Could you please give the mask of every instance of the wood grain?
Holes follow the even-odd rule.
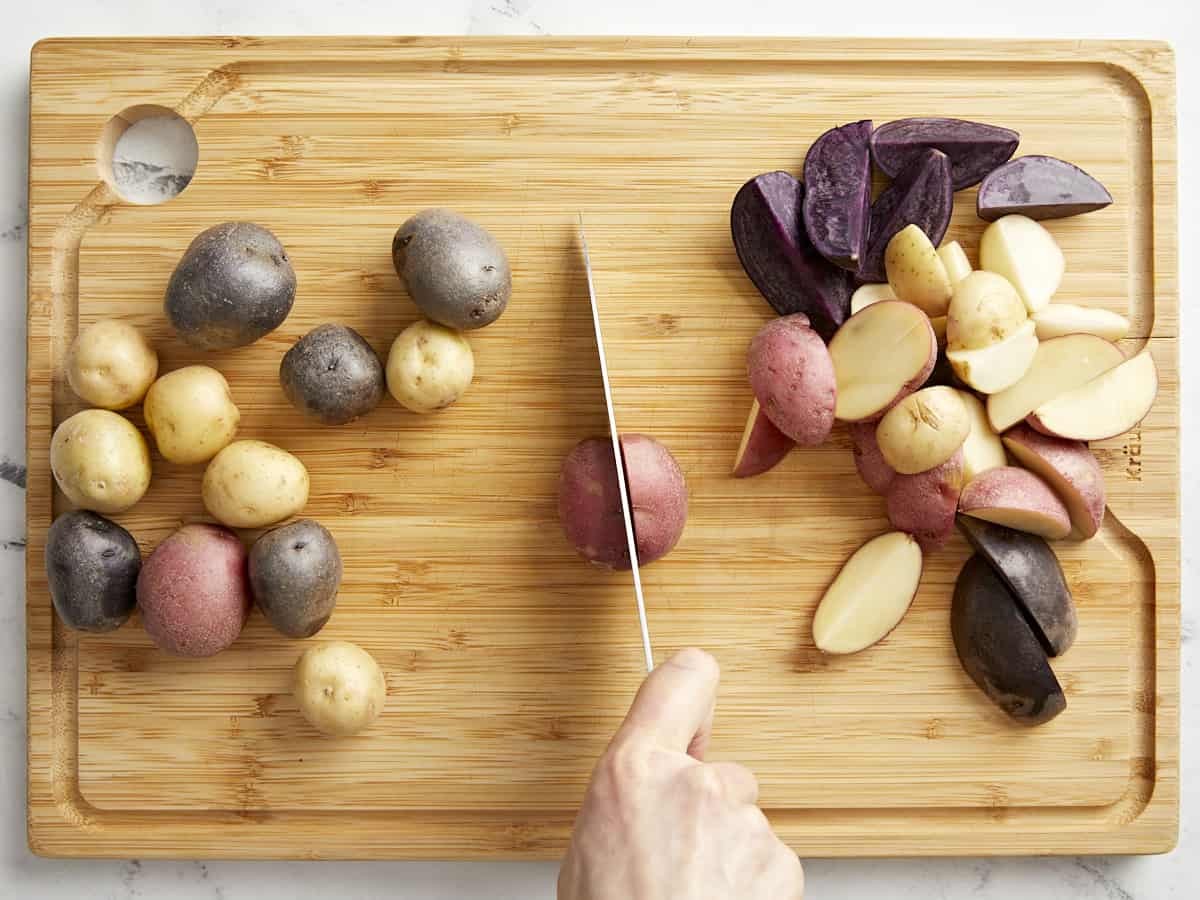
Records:
[[[641,677],[630,579],[584,566],[560,537],[555,512],[557,465],[573,442],[606,426],[574,220],[585,214],[621,429],[654,434],[675,452],[690,483],[690,522],[675,553],[643,572],[657,657],[692,643],[712,649],[724,670],[714,757],[742,760],[761,777],[763,804],[780,832],[802,855],[1157,852],[1174,845],[1178,814],[1178,418],[1174,62],[1165,44],[990,42],[642,39],[225,39],[51,40],[34,48],[31,77],[28,572],[30,846],[46,855],[417,858],[551,857],[561,853],[589,772]],[[961,673],[948,634],[949,589],[967,551],[959,538],[929,563],[917,601],[900,628],[880,646],[850,659],[825,658],[813,648],[808,622],[822,590],[852,548],[887,526],[882,503],[856,479],[844,432],[761,478],[736,482],[728,474],[750,397],[744,382],[744,345],[770,312],[742,273],[728,239],[728,201],[747,176],[778,167],[798,171],[806,145],[832,123],[933,113],[1000,122],[1022,132],[1021,152],[1065,156],[1103,180],[1117,201],[1105,212],[1049,224],[1069,260],[1060,299],[1118,309],[1134,320],[1130,351],[1149,341],[1163,374],[1159,401],[1136,433],[1100,444],[1111,511],[1096,540],[1057,547],[1080,608],[1080,640],[1055,667],[1068,692],[1068,712],[1039,730],[1014,730]],[[224,371],[243,414],[242,436],[267,438],[300,455],[313,476],[308,513],[334,531],[347,566],[337,611],[322,637],[352,639],[372,651],[388,673],[388,710],[373,730],[350,740],[324,741],[303,725],[287,692],[287,673],[304,645],[277,637],[257,614],[232,649],[209,661],[172,660],[155,649],[135,622],[111,635],[79,638],[53,619],[43,573],[44,530],[59,509],[46,459],[52,427],[79,407],[62,379],[63,352],[80,325],[118,315],[148,331],[167,370],[201,360]],[[449,205],[487,225],[507,248],[514,268],[514,301],[497,325],[471,335],[478,377],[463,402],[438,416],[414,417],[389,400],[363,421],[332,430],[305,423],[277,390],[278,359],[296,338],[322,320],[350,323],[382,351],[416,313],[390,266],[390,234],[410,213],[430,205]],[[288,248],[300,278],[296,308],[284,326],[252,347],[221,354],[192,352],[172,336],[160,312],[165,281],[189,240],[206,226],[237,217],[270,226]],[[202,153],[197,176],[181,196],[157,207],[123,205],[97,175],[96,140],[109,116],[141,102],[174,107],[194,123]],[[120,518],[147,551],[181,522],[200,519],[199,470],[155,461],[154,483],[141,505]],[[971,190],[960,194],[950,232],[974,259],[981,228]]]

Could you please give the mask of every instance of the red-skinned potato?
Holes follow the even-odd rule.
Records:
[[[1104,518],[1106,501],[1103,474],[1099,463],[1086,443],[1043,435],[1022,423],[1009,430],[1003,437],[1004,444],[1019,464],[1041,477],[1052,487],[1066,506],[1072,523],[1074,536],[1087,540],[1096,534]]]
[[[919,388],[930,375],[938,354],[936,336],[927,316],[915,306],[899,301],[881,301],[868,306],[847,320],[828,345],[836,380],[836,417],[844,421],[875,421],[895,404]]]
[[[732,474],[736,478],[752,477],[764,473],[778,465],[796,445],[793,441],[778,429],[763,412],[758,401],[754,399],[736,456]]]
[[[896,475],[888,488],[886,496],[888,517],[894,528],[912,534],[924,552],[929,553],[941,548],[953,532],[963,478],[963,455],[960,447],[948,461],[933,469],[913,475]]]
[[[857,422],[846,425],[851,442],[856,468],[861,478],[873,492],[885,496],[897,473],[887,463],[879,449],[876,439],[876,423]]]
[[[959,499],[959,510],[965,514],[1052,540],[1066,538],[1072,529],[1067,509],[1048,485],[1040,478],[1027,470],[1010,466],[985,471],[965,487]]]
[[[598,565],[616,569],[628,569],[630,565],[617,472],[610,440],[606,437],[587,438],[575,446],[564,461],[559,483],[559,515],[566,537],[583,557]],[[629,434],[620,438],[640,565],[646,565],[662,557],[674,547],[682,533],[687,515],[687,490],[683,474],[674,458],[663,445],[645,435]]]
[[[836,379],[830,354],[820,336],[810,327],[808,318],[801,313],[773,319],[763,326],[751,341],[747,355],[748,375],[753,392],[764,413],[781,432],[800,446],[815,446],[824,442],[832,429],[836,399]]]

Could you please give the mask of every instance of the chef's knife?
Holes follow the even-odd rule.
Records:
[[[579,214],[579,236],[586,276],[608,419],[610,437],[617,471],[622,513],[631,566],[647,673],[654,668],[651,643],[641,582],[635,536],[627,486],[625,467],[616,423],[599,313],[582,214]]]

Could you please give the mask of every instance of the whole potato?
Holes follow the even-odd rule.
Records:
[[[212,656],[231,645],[240,634],[248,616],[251,598],[247,576],[246,553],[241,541],[228,529],[208,524],[191,524],[182,527],[162,541],[146,560],[137,581],[137,600],[145,630],[157,646],[171,654],[190,657]]]
[[[300,512],[307,502],[309,490],[309,475],[299,459],[279,447],[258,440],[239,440],[222,449],[207,466],[202,481],[202,498],[206,509],[223,524],[237,528],[258,528],[273,524]]]
[[[449,209],[426,209],[408,220],[396,231],[392,246],[393,263],[414,302],[426,317],[445,326],[459,330],[471,330],[488,325],[503,314],[511,294],[511,270],[503,249],[487,230]]]
[[[93,406],[113,410],[126,409],[140,402],[156,376],[158,369],[157,354],[142,334],[134,327],[118,320],[106,319],[94,323],[79,333],[69,351],[66,367],[67,379],[73,391],[82,399]]]
[[[50,463],[55,480],[70,502],[80,508],[107,514],[119,513],[137,504],[148,488],[151,477],[151,462],[146,442],[136,428],[126,419],[114,412],[98,409],[88,409],[75,414],[61,423],[55,431],[51,442]]]
[[[595,437],[583,440],[572,449],[563,463],[559,486],[559,512],[561,524],[568,539],[582,556],[599,565],[616,569],[629,569],[630,562],[616,468],[610,438]],[[687,490],[683,474],[674,458],[666,448],[646,435],[630,434],[620,438],[635,531],[639,564],[646,565],[662,557],[674,547],[683,531],[687,510]]]
[[[323,526],[311,519],[304,519],[267,532],[254,543],[249,554],[249,578],[255,600],[269,622],[286,637],[305,638],[314,635],[326,624],[333,611],[342,575],[342,561],[334,538]]]
[[[370,725],[381,713],[386,700],[386,683],[382,672],[373,657],[355,644],[338,641],[313,646],[302,654],[293,671],[293,695],[304,718],[315,728],[326,735],[345,736],[355,734]]]
[[[303,337],[284,355],[280,368],[280,382],[286,397],[300,411],[322,423],[332,425],[344,424],[370,412],[383,398],[386,386],[384,368],[375,351],[359,333],[348,327],[336,324],[322,324]]]
[[[394,341],[389,353],[386,373],[388,390],[397,401],[413,412],[426,413],[449,406],[461,397],[473,379],[474,360],[470,345],[462,334],[441,325],[422,320],[406,328]]]
[[[296,276],[286,252],[276,237],[267,229],[250,222],[227,222],[202,231],[190,244],[170,278],[164,301],[164,311],[180,337],[191,346],[207,350],[230,349],[252,343],[281,325],[292,308],[296,287]]]
[[[142,561],[137,543],[126,529],[91,511],[75,510],[59,516],[48,529],[45,548],[45,565],[49,589],[55,610],[67,626],[75,630],[100,633],[115,630],[129,618],[136,604],[136,584]]]
[[[179,464],[194,464],[207,461],[234,439],[240,420],[240,411],[233,401],[227,381],[221,373],[207,366],[192,365],[171,372],[156,380],[146,395],[143,410],[147,426],[155,440],[158,451],[168,461]]]

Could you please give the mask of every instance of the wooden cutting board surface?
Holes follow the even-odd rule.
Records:
[[[53,40],[34,47],[31,80],[28,591],[30,843],[41,854],[286,857],[552,857],[561,853],[588,776],[642,675],[631,579],[585,566],[561,538],[556,515],[557,466],[571,445],[606,425],[574,219],[586,215],[621,430],[653,433],[676,453],[689,481],[690,520],[676,551],[643,573],[657,657],[694,643],[717,654],[724,673],[713,756],[747,763],[762,780],[762,802],[782,836],[803,855],[1157,852],[1174,845],[1178,822],[1179,516],[1174,60],[1166,45],[1116,42],[613,39],[230,39]],[[856,479],[844,430],[761,478],[738,482],[728,475],[750,399],[744,376],[744,347],[771,312],[740,269],[728,235],[728,203],[744,179],[775,167],[799,171],[807,144],[835,123],[926,114],[993,120],[1022,132],[1021,152],[1064,156],[1101,178],[1117,201],[1101,213],[1049,224],[1068,258],[1060,299],[1111,308],[1132,317],[1131,352],[1149,340],[1163,379],[1157,404],[1137,432],[1099,444],[1111,510],[1096,540],[1057,547],[1080,610],[1079,641],[1055,666],[1069,699],[1065,714],[1033,731],[1011,726],[959,669],[948,631],[950,586],[968,551],[960,537],[928,562],[919,597],[903,623],[882,645],[850,658],[825,658],[813,648],[809,621],[822,590],[851,549],[887,527],[883,502]],[[268,439],[301,456],[313,479],[307,511],[335,533],[347,568],[336,614],[320,637],[357,641],[386,669],[388,709],[374,728],[350,740],[323,740],[304,724],[287,690],[289,670],[306,644],[277,637],[257,613],[233,648],[211,660],[176,660],[156,650],[135,620],[112,635],[77,637],[53,618],[43,573],[45,528],[65,505],[48,472],[52,427],[80,407],[63,380],[64,351],[80,326],[116,315],[148,331],[166,369],[203,361],[225,373],[243,415],[240,436]],[[389,399],[366,419],[338,429],[312,426],[288,406],[276,384],[280,355],[305,331],[331,319],[359,329],[381,353],[416,313],[389,263],[391,233],[413,211],[445,204],[487,225],[507,248],[514,270],[514,300],[497,325],[473,334],[477,379],[461,403],[435,416],[414,417]],[[160,311],[167,276],[196,232],[231,218],[271,227],[292,256],[300,283],[294,312],[279,330],[249,348],[213,355],[189,350],[172,335]],[[110,116],[145,102],[175,108],[195,125],[201,156],[195,179],[179,197],[156,207],[123,204],[97,174],[97,140]],[[147,552],[180,523],[203,519],[199,468],[170,466],[156,456],[149,494],[120,519]],[[960,193],[950,232],[974,260],[981,228],[971,191]]]

